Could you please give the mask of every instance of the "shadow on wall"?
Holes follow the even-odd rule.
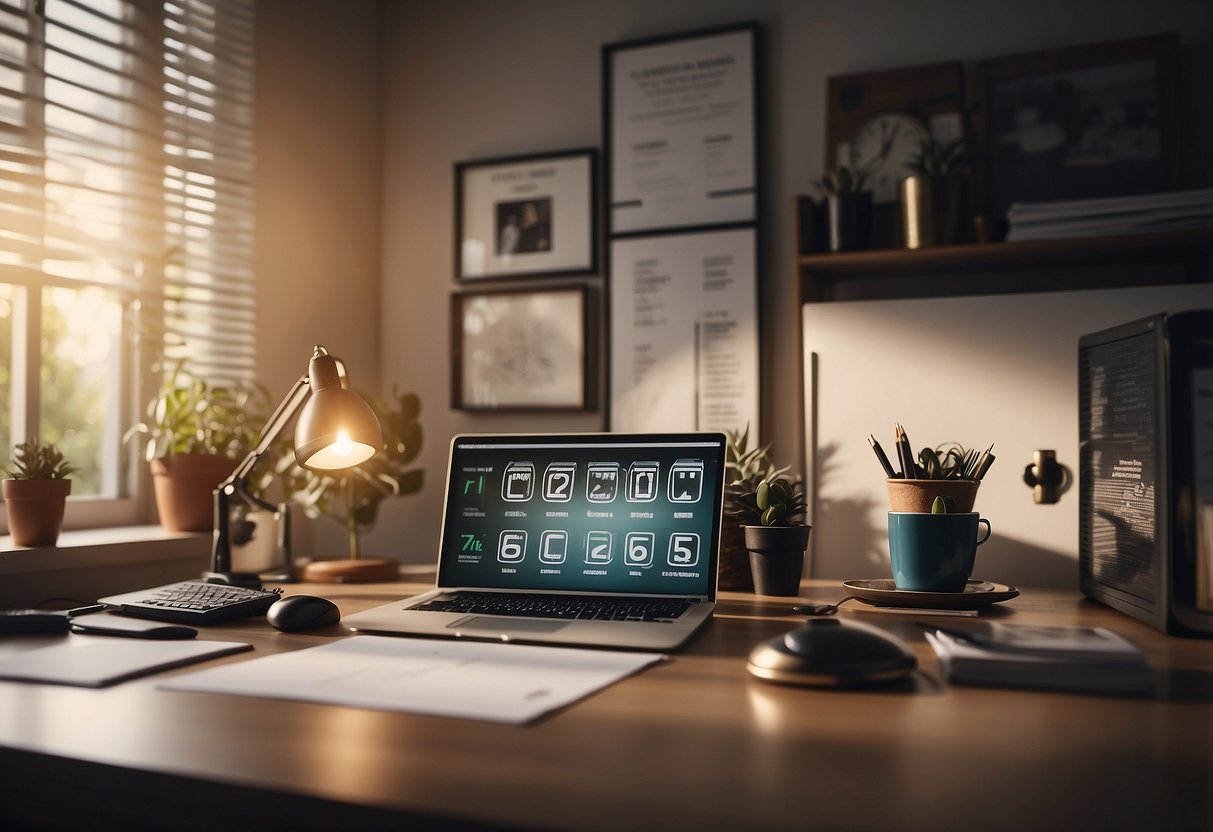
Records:
[[[836,499],[820,496],[828,493],[831,475],[836,469],[835,458],[839,450],[839,442],[830,442],[819,449],[815,459],[817,489],[814,498],[814,543],[811,573],[813,577],[824,578],[861,579],[886,576],[889,572],[887,541],[887,527],[875,527],[870,521],[886,506],[869,497],[858,496]]]
[[[1012,585],[1018,587],[1037,586],[1078,589],[1078,562],[1076,558],[1063,552],[1044,548],[1015,538],[999,534],[996,518],[990,518],[993,522],[993,533],[988,543],[978,548],[973,577]]]

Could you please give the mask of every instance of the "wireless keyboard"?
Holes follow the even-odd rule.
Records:
[[[167,621],[203,624],[262,614],[281,596],[282,589],[262,590],[198,581],[187,581],[99,599],[100,603],[119,608],[124,614]]]

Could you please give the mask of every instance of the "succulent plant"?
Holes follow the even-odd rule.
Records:
[[[770,444],[749,450],[749,426],[745,431],[729,431],[726,458],[725,514],[743,525],[798,525],[797,521],[804,516],[806,506],[802,485],[785,477],[788,467],[776,468],[771,462],[769,456]]]
[[[871,173],[871,168],[862,166],[854,168],[843,165],[824,173],[821,178],[813,182],[814,186],[825,196],[835,195],[853,192],[857,193],[863,190]]]
[[[43,444],[38,438],[15,445],[11,467],[3,469],[8,477],[15,480],[46,480],[65,479],[75,470],[66,460],[62,452],[52,443]]]
[[[970,162],[970,156],[963,138],[944,142],[928,137],[920,140],[919,147],[915,155],[907,163],[907,168],[916,174],[926,176],[947,176],[961,174],[967,172]]]
[[[978,452],[972,449],[967,449],[955,442],[941,445],[935,449],[923,448],[918,455],[918,478],[935,480],[964,479],[964,474],[976,463]]]
[[[946,496],[936,496],[932,504],[931,514],[944,514],[955,513],[957,506],[956,500],[951,495]]]

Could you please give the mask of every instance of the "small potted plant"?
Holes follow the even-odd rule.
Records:
[[[146,455],[153,478],[153,488],[160,521],[166,530],[174,532],[207,532],[213,529],[213,490],[234,470],[236,465],[256,444],[268,412],[269,394],[264,387],[254,384],[227,386],[213,385],[202,379],[189,377],[180,361],[165,377],[160,389],[147,405],[147,420],[135,425],[126,432],[125,441],[141,436],[146,438]]]
[[[867,247],[872,215],[872,193],[864,189],[871,171],[866,167],[852,168],[844,165],[827,172],[813,184],[821,193],[827,209],[829,251],[834,252],[863,249]]]
[[[718,586],[723,590],[751,592],[754,588],[752,573],[742,525],[750,515],[748,502],[762,480],[782,475],[787,469],[776,469],[769,457],[769,445],[753,448],[749,448],[749,425],[743,431],[728,431],[725,462],[726,484],[724,496],[724,510],[725,520],[722,524]]]
[[[776,474],[760,480],[752,491],[738,496],[735,513],[742,524],[756,591],[763,595],[797,595],[803,571],[805,554],[811,527],[801,523],[807,508],[802,484]]]
[[[37,438],[16,445],[10,467],[4,469],[8,478],[3,480],[2,487],[11,537],[16,545],[30,547],[55,545],[62,527],[66,499],[71,489],[71,480],[67,478],[74,470],[54,444],[44,444]]]
[[[898,184],[902,211],[902,224],[905,246],[911,249],[957,243],[960,238],[960,224],[965,186],[964,176],[969,168],[970,157],[963,138],[944,142],[929,137],[921,139],[917,152],[906,165],[913,173]]]

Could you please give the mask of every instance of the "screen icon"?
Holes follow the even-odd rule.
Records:
[[[534,465],[530,462],[510,462],[505,469],[502,485],[502,499],[511,502],[520,502],[529,500],[532,495],[535,473]]]
[[[633,532],[628,534],[625,540],[625,562],[628,567],[652,567],[654,560],[655,536],[654,532]]]
[[[521,562],[524,558],[527,541],[527,532],[523,530],[503,530],[499,537],[498,560],[505,563],[514,563]]]
[[[595,462],[588,465],[587,472],[586,497],[590,502],[601,503],[608,503],[614,500],[617,493],[619,478],[619,464],[612,462]]]
[[[587,533],[586,544],[586,553],[585,560],[587,564],[606,564],[611,562],[612,556],[611,550],[612,544],[612,533],[604,531],[592,531]]]
[[[571,499],[576,468],[576,463],[555,462],[548,465],[544,474],[543,497],[545,501],[554,502],[566,502]]]
[[[566,531],[560,530],[547,530],[542,533],[539,548],[539,560],[544,563],[553,564],[563,563],[566,559],[568,542],[568,535]]]
[[[697,533],[676,533],[671,535],[667,560],[670,566],[685,567],[697,565],[699,556],[699,547],[700,539]]]
[[[702,485],[704,470],[704,464],[702,460],[694,460],[685,459],[676,461],[671,467],[668,490],[668,497],[671,502],[678,503],[691,503],[698,502],[702,495]]]
[[[656,499],[658,487],[659,471],[660,466],[658,462],[635,462],[629,465],[626,498],[630,502],[650,502]]]

